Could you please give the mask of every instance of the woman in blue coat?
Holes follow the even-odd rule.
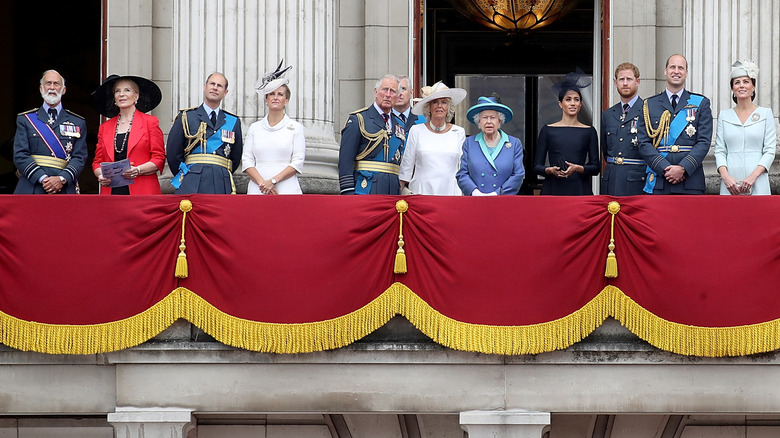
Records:
[[[519,139],[508,135],[500,129],[502,125],[512,119],[513,113],[509,107],[500,103],[496,97],[479,97],[477,103],[468,110],[467,119],[479,126],[481,133],[466,138],[463,147],[460,168],[456,175],[459,186],[464,195],[479,196],[510,195],[517,194],[523,182],[525,171],[523,164],[523,148]]]

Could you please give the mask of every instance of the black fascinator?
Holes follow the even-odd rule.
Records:
[[[592,84],[592,79],[586,76],[584,72],[581,69],[577,68],[575,72],[568,73],[563,79],[562,81],[557,83],[552,86],[552,91],[557,94],[560,100],[564,96],[567,91],[572,90],[577,91],[580,95],[582,89],[586,88]]]

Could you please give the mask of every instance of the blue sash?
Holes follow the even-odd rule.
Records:
[[[212,154],[224,143],[222,140],[222,130],[233,131],[237,118],[225,112],[225,123],[210,136],[206,140],[205,152],[201,144],[200,151],[202,152],[195,152],[193,151],[190,153]],[[182,182],[183,178],[189,171],[192,165],[188,165],[183,162],[179,163],[179,171],[175,177],[171,179],[171,185],[178,190]],[[188,117],[185,112],[181,117]]]
[[[404,142],[394,134],[395,125],[403,127],[401,120],[394,114],[392,114],[394,124],[391,129],[392,135],[388,140],[388,146],[387,161],[385,161],[383,152],[379,152],[372,158],[366,160],[381,162],[390,162],[399,148],[403,148]],[[360,170],[362,171],[356,171],[357,174],[355,180],[355,194],[369,194],[372,186],[372,177],[376,172]],[[365,180],[365,188],[363,183]]]
[[[687,125],[687,111],[683,110],[679,111],[670,124],[668,138],[660,140],[659,146],[670,146],[674,144]],[[656,183],[657,175],[649,165],[646,170],[647,174],[645,181],[644,192],[652,194]],[[704,96],[690,94],[685,106],[692,105],[698,108]],[[665,158],[668,154],[668,152],[661,152],[660,155]]]
[[[36,113],[27,113],[25,116],[40,136],[55,157],[65,160],[68,159],[67,154],[59,139],[49,125],[41,121],[37,116],[31,118],[31,115]]]

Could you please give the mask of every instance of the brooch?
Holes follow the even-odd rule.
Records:
[[[755,113],[751,116],[751,120],[755,122],[756,120],[757,122],[760,118],[759,114]]]
[[[511,143],[507,141],[504,146],[508,149],[512,147]]]

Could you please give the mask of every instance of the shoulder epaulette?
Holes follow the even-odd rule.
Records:
[[[37,112],[39,108],[35,108],[17,114],[19,115],[19,116],[34,112]]]
[[[194,106],[196,107],[193,107],[181,109],[177,112],[174,118],[174,122],[180,118],[178,117],[182,114],[187,112],[198,108],[198,106]]]
[[[239,117],[235,114],[231,112],[225,110],[221,110],[225,113],[234,117],[238,118]]]
[[[71,111],[67,109],[65,109],[66,112],[83,120],[85,120],[86,119],[82,116]]]
[[[348,114],[352,115],[365,111],[369,108],[368,106],[361,109],[354,111]]]
[[[689,94],[703,97],[707,97],[705,96],[704,95],[699,93],[689,92]]]

